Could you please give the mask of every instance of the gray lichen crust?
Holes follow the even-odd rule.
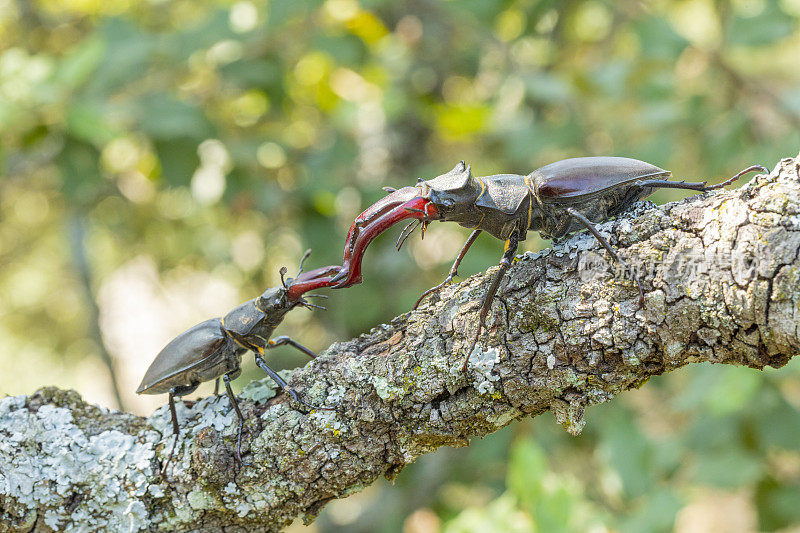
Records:
[[[474,333],[480,301],[494,270],[443,290],[420,307],[356,339],[336,344],[292,376],[291,383],[311,404],[335,406],[335,410],[297,411],[284,395],[273,398],[264,384],[254,384],[241,404],[248,421],[243,447],[246,465],[239,469],[234,460],[236,420],[225,397],[204,399],[190,407],[178,404],[182,430],[168,484],[162,482],[158,471],[173,441],[167,409],[161,408],[147,420],[86,405],[75,393],[48,388],[29,395],[0,399],[0,531],[100,530],[274,531],[300,516],[310,521],[328,501],[359,491],[380,476],[392,477],[417,457],[444,445],[462,446],[519,418],[552,410],[559,422],[574,435],[582,431],[585,408],[645,383],[650,377],[693,362],[707,361],[755,367],[781,366],[800,351],[800,181],[798,160],[785,158],[769,176],[761,175],[740,189],[700,195],[660,207],[645,203],[599,228],[638,273],[645,287],[646,305],[640,309],[635,284],[624,274],[614,272],[594,238],[581,234],[543,252],[521,256],[501,286],[483,335],[470,357],[466,375],[460,369]]]

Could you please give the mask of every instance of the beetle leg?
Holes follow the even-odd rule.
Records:
[[[216,378],[215,381],[214,391],[214,395],[217,396],[219,395],[219,378]]]
[[[234,408],[240,423],[239,426],[239,431],[237,443],[237,459],[240,465],[244,464],[241,457],[241,448],[242,436],[244,429],[245,419],[239,408],[238,403],[230,385],[230,378],[227,373],[222,376],[229,400]]]
[[[173,430],[174,441],[166,461],[161,471],[162,480],[163,478],[166,482],[166,474],[167,468],[174,454],[175,448],[180,435],[180,430],[178,422],[174,399],[175,396],[181,397],[195,391],[198,387],[199,383],[194,384],[174,387],[169,391],[169,405]]]
[[[627,262],[620,258],[616,252],[602,235],[597,231],[592,222],[579,212],[573,208],[569,207],[566,210],[569,215],[584,225],[594,236],[611,256],[615,260],[622,265],[625,269],[629,271],[637,285],[639,293],[639,305],[644,308],[644,297],[642,285],[637,275]]]
[[[173,435],[179,435],[180,430],[178,425],[177,416],[174,399],[175,392],[173,388],[169,393],[169,406],[171,415],[171,419],[173,427]]]
[[[515,230],[505,243],[505,251],[499,263],[500,268],[488,290],[484,297],[480,312],[477,332],[467,353],[462,368],[462,372],[466,372],[470,356],[475,347],[481,332],[485,325],[485,321],[492,304],[494,297],[505,274],[509,269],[517,250],[519,240],[517,232]]]
[[[647,187],[658,188],[666,188],[692,190],[702,192],[718,188],[717,186],[708,186],[707,181],[699,182],[687,182],[684,180],[679,181],[657,180],[640,180],[635,182],[635,185],[643,188]],[[731,182],[727,181],[717,185],[721,186],[726,185]]]
[[[287,336],[279,336],[269,340],[267,346],[266,344],[265,349],[271,349],[280,346],[285,345],[289,345],[294,347],[308,356],[313,359],[317,357],[314,352],[298,343]]]
[[[437,291],[450,282],[457,274],[460,264],[468,250],[482,231],[482,230],[476,229],[471,234],[461,249],[450,270],[448,275],[442,283],[430,288],[424,292],[413,306],[412,310],[416,309],[425,297]]]
[[[307,405],[299,399],[295,391],[289,388],[288,383],[284,380],[273,370],[268,366],[260,354],[256,353],[255,356],[255,360],[257,365],[268,374],[283,391],[289,393],[296,402]]]
[[[168,400],[172,423],[174,440],[171,449],[162,469],[161,474],[162,478],[166,481],[166,471],[175,451],[176,445],[180,435],[180,431],[179,427],[174,399],[175,396],[180,396],[193,392],[198,386],[189,386],[187,387],[173,387],[169,392],[169,400]]]
[[[174,388],[169,393],[169,400],[168,400],[173,428],[173,443],[167,459],[162,468],[161,473],[162,479],[166,480],[166,474],[168,466],[173,456],[180,432],[177,419],[177,415],[174,400]]]
[[[257,365],[269,375],[282,390],[282,391],[291,395],[295,402],[308,408],[311,410],[317,409],[332,410],[335,408],[326,406],[316,407],[312,406],[301,400],[296,392],[289,387],[288,383],[284,380],[273,370],[269,367],[259,353],[255,353],[255,360]]]
[[[708,186],[706,181],[700,182],[687,182],[684,180],[678,181],[656,180],[641,180],[636,182],[636,185],[643,187],[664,188],[671,188],[693,190],[703,192],[720,189],[732,183],[747,173],[758,170],[769,175],[769,170],[760,165],[753,165],[741,171],[732,177],[720,183]]]
[[[706,190],[710,190],[719,189],[735,181],[745,174],[754,171],[758,170],[765,174],[769,174],[770,171],[765,167],[760,165],[753,165],[746,168],[727,180],[718,184],[706,187],[705,191]]]

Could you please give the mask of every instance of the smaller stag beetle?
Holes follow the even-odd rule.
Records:
[[[325,309],[305,300],[302,295],[311,290],[331,285],[331,276],[342,267],[335,266],[323,267],[304,273],[301,266],[310,253],[308,249],[301,260],[297,278],[284,279],[286,268],[281,269],[282,286],[267,289],[263,294],[236,307],[223,317],[206,320],[181,333],[164,347],[150,366],[137,390],[137,394],[169,394],[169,403],[175,440],[162,472],[163,476],[173,455],[179,434],[179,429],[174,399],[192,393],[203,382],[222,377],[229,398],[239,420],[239,432],[237,446],[237,459],[241,464],[241,445],[244,419],[229,382],[241,374],[240,364],[243,354],[249,350],[253,351],[256,363],[287,393],[298,403],[313,408],[301,400],[282,378],[266,364],[263,357],[266,350],[285,345],[293,346],[310,357],[316,357],[313,352],[286,336],[269,338],[288,312],[298,306]]]
[[[336,289],[349,286],[361,280],[361,262],[366,246],[379,234],[397,222],[409,218],[415,219],[401,233],[397,243],[398,250],[416,228],[421,226],[423,234],[430,221],[453,221],[473,230],[454,262],[446,279],[440,284],[426,291],[415,304],[415,309],[424,297],[439,289],[454,278],[463,257],[483,230],[506,243],[500,263],[500,269],[491,284],[482,302],[477,333],[464,361],[463,370],[466,371],[469,356],[478,340],[497,290],[516,253],[518,243],[524,240],[528,230],[538,231],[544,238],[559,239],[574,231],[585,228],[593,234],[613,259],[629,270],[638,287],[640,305],[644,304],[643,290],[639,279],[594,226],[623,212],[635,202],[648,196],[657,188],[674,188],[705,192],[722,188],[747,173],[756,170],[767,173],[767,169],[759,165],[749,167],[722,183],[710,185],[705,182],[668,181],[672,173],[646,162],[622,157],[583,157],[559,161],[540,168],[527,175],[505,174],[473,178],[469,166],[462,161],[449,172],[430,180],[419,180],[416,186],[405,187],[398,190],[387,188],[389,195],[370,206],[355,219],[346,242],[343,267],[333,279]]]

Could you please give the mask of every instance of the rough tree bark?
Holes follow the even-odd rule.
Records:
[[[382,475],[390,478],[419,456],[442,446],[462,446],[519,418],[552,410],[565,429],[577,435],[584,424],[584,409],[646,382],[651,377],[697,361],[779,368],[800,350],[800,162],[785,158],[769,176],[762,175],[739,189],[695,196],[660,207],[645,203],[601,228],[627,261],[634,265],[646,289],[646,308],[638,308],[636,287],[626,275],[611,272],[595,239],[583,233],[538,254],[526,254],[514,265],[495,302],[486,331],[470,358],[468,373],[459,370],[474,332],[480,301],[494,269],[447,288],[420,308],[353,340],[338,343],[292,375],[291,384],[313,404],[337,405],[336,410],[305,413],[293,409],[285,395],[258,402],[244,399],[241,406],[249,418],[244,446],[245,466],[238,470],[233,457],[237,424],[225,397],[206,399],[180,410],[182,433],[167,485],[157,475],[172,442],[168,412],[162,408],[147,419],[86,405],[76,393],[47,388],[30,395],[0,399],[0,531],[98,530],[278,530],[299,516],[311,521],[325,503],[363,489]],[[248,386],[249,397],[264,400],[267,386]]]

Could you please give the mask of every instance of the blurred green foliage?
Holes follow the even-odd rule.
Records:
[[[800,142],[799,0],[666,0],[639,2],[523,0],[392,2],[384,0],[202,1],[190,0],[0,0],[0,392],[22,393],[44,384],[75,386],[88,395],[109,377],[97,361],[108,346],[128,404],[133,401],[126,370],[135,363],[113,343],[112,326],[134,322],[136,306],[117,317],[99,297],[112,278],[141,257],[155,264],[155,287],[170,288],[209,279],[233,288],[235,304],[278,282],[277,268],[294,266],[305,247],[314,249],[310,266],[339,263],[345,232],[356,213],[383,194],[381,188],[439,175],[464,158],[478,175],[528,171],[561,158],[584,155],[623,155],[645,159],[687,178],[723,178],[752,163],[771,164],[797,153]],[[547,416],[517,423],[463,450],[445,450],[424,458],[401,474],[393,488],[381,485],[330,506],[313,527],[331,531],[505,531],[695,531],[709,523],[729,532],[800,527],[800,374],[794,362],[779,372],[700,366],[657,379],[609,405],[591,408],[583,436],[571,439]],[[368,252],[363,285],[331,294],[329,313],[287,319],[286,330],[318,350],[407,310],[421,291],[439,281],[467,234],[459,229],[434,225],[425,239],[396,254],[390,237],[381,238]],[[468,254],[461,272],[474,273],[498,261],[501,245],[485,237]],[[196,307],[195,293],[178,300],[162,297],[164,305]],[[91,333],[97,301],[104,336]],[[279,354],[279,367],[302,363],[291,354]],[[657,202],[678,198],[678,193],[661,192]],[[127,301],[112,291],[111,300],[126,309]],[[85,226],[85,238],[65,230]],[[527,249],[546,245],[532,236]],[[147,363],[155,353],[133,353]],[[172,335],[192,323],[175,323]],[[221,315],[227,304],[210,304]]]

